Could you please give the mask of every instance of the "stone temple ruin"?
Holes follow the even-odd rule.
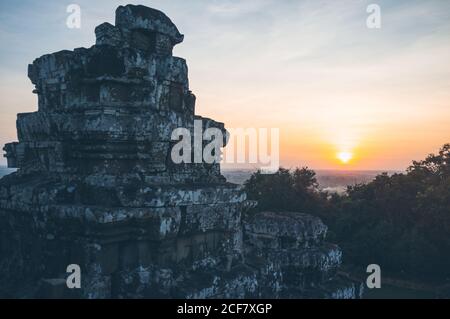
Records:
[[[81,48],[42,56],[30,64],[28,72],[38,98],[38,112],[18,114],[17,129],[19,142],[7,144],[4,148],[9,166],[18,168],[17,172],[4,177],[0,182],[0,296],[52,298],[67,297],[86,298],[354,298],[360,295],[360,284],[337,278],[336,271],[342,261],[339,247],[324,242],[327,228],[318,218],[298,213],[244,213],[252,207],[241,187],[227,182],[220,172],[219,164],[174,164],[171,160],[171,132],[178,127],[193,129],[194,119],[201,119],[204,127],[215,127],[225,132],[224,124],[195,115],[195,97],[189,89],[186,60],[172,56],[172,48],[183,41],[183,36],[167,16],[159,11],[141,6],[128,5],[117,8],[115,26],[105,22],[96,28],[96,44],[89,49]],[[75,263],[81,267],[81,289],[69,289],[66,284],[67,266]]]

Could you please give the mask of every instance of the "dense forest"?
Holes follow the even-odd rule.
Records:
[[[384,174],[378,175],[371,183],[349,186],[345,195],[331,194],[319,190],[314,171],[307,168],[289,170],[281,168],[275,175],[265,175],[260,172],[255,172],[245,184],[249,198],[259,202],[257,210],[288,211],[298,211],[320,216],[328,226],[330,241],[339,243],[344,252],[344,259],[347,264],[358,265],[379,264],[387,272],[421,280],[447,280],[450,275],[450,144],[445,144],[437,154],[431,154],[423,161],[414,161],[405,173],[392,175]]]

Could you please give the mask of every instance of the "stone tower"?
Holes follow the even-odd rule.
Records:
[[[219,164],[173,164],[170,154],[173,143],[170,135],[178,126],[194,131],[194,120],[201,120],[204,128],[214,127],[226,132],[222,123],[195,115],[195,97],[189,89],[186,60],[172,56],[172,48],[183,41],[183,36],[164,13],[147,7],[128,5],[117,8],[115,26],[105,22],[96,28],[96,44],[90,48],[82,48],[42,56],[30,64],[28,72],[38,98],[38,112],[19,114],[17,120],[18,142],[5,145],[8,166],[19,168],[17,172],[3,178],[0,182],[0,296],[105,298],[174,297],[302,297],[309,288],[301,289],[305,281],[298,282],[293,290],[283,283],[283,275],[297,278],[296,273],[307,267],[313,274],[314,282],[321,283],[333,280],[334,271],[341,261],[339,248],[321,246],[327,228],[317,219],[296,214],[286,226],[286,215],[261,214],[243,223],[240,216],[251,206],[240,186],[228,183],[221,174]],[[356,285],[347,283],[331,291],[320,288],[323,297],[354,297],[358,294]],[[78,264],[81,269],[81,289],[66,288],[67,265]],[[294,247],[282,246],[280,239],[292,238]],[[319,245],[321,249],[312,250],[311,245]]]

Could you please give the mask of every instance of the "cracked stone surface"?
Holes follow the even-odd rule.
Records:
[[[340,248],[325,242],[327,228],[319,219],[305,214],[262,212],[243,219],[244,213],[253,206],[240,186],[228,183],[221,174],[219,164],[174,164],[170,157],[172,131],[181,126],[193,132],[195,120],[202,120],[203,127],[215,127],[226,133],[224,124],[195,114],[195,97],[189,89],[187,61],[172,55],[173,47],[183,41],[183,36],[169,18],[160,11],[142,6],[127,5],[117,8],[115,26],[105,22],[95,29],[96,42],[94,46],[44,55],[29,65],[28,74],[38,97],[38,111],[17,115],[18,141],[4,146],[9,166],[19,169],[0,180],[0,297],[83,298],[264,298],[355,298],[360,296],[359,284],[337,279],[335,274],[342,258]],[[78,263],[82,271],[82,289],[71,290],[66,287],[66,266]]]

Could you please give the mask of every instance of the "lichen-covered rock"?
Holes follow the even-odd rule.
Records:
[[[219,163],[177,164],[171,161],[172,131],[179,127],[187,128],[194,136],[195,120],[201,121],[203,128],[216,128],[224,133],[223,146],[226,142],[224,124],[195,115],[195,97],[189,89],[186,60],[172,56],[172,47],[183,41],[183,36],[165,13],[141,6],[128,5],[117,8],[115,26],[105,22],[95,29],[96,44],[90,48],[82,48],[45,55],[35,60],[28,68],[28,74],[38,96],[38,112],[17,115],[18,142],[7,144],[5,149],[9,167],[17,167],[19,171],[0,179],[0,297],[157,298],[164,297],[197,298],[296,297],[319,296],[338,298],[358,296],[352,286],[341,285],[334,290],[327,287],[341,261],[341,252],[336,246],[324,244],[326,228],[319,219],[299,213],[262,213],[242,222],[242,213],[254,206],[240,186],[228,183],[221,174]],[[80,265],[82,273],[81,289],[70,290],[65,286],[66,270],[69,264]]]
[[[244,225],[249,244],[256,246],[260,249],[265,249],[269,248],[274,249],[295,248],[306,247],[319,244],[323,241],[326,235],[327,228],[318,217],[296,212],[261,212],[255,215],[251,215],[245,222]]]
[[[248,215],[244,222],[244,238],[245,262],[259,271],[258,278],[261,286],[260,297],[302,298],[355,298],[361,296],[358,284],[348,281],[341,282],[334,290],[329,288],[335,284],[337,271],[342,261],[342,253],[338,246],[325,242],[327,228],[318,217],[295,212],[261,212]]]
[[[115,22],[117,27],[127,30],[139,30],[154,33],[158,33],[162,35],[167,36],[172,44],[176,44],[183,41],[184,36],[180,34],[177,28],[167,16],[160,11],[140,5],[134,6],[129,5],[125,6],[120,6],[116,11],[116,20]]]

